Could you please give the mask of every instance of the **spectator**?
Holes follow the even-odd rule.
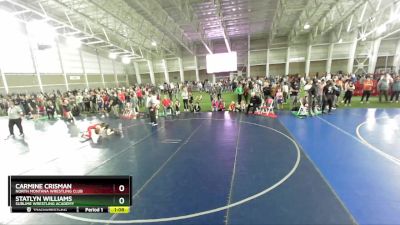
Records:
[[[257,108],[259,108],[262,102],[261,98],[258,96],[253,92],[251,94],[250,102],[247,108],[246,113],[247,114],[249,113],[250,109],[251,107],[252,109],[252,113],[254,114]]]
[[[396,75],[398,76],[394,79],[394,81],[392,85],[392,92],[390,100],[392,103],[395,96],[395,99],[396,103],[399,103],[400,87],[400,75]]]
[[[328,104],[328,113],[330,113],[332,109],[333,106],[333,102],[335,94],[335,89],[333,84],[331,80],[328,80],[326,85],[325,86],[323,90],[323,98],[322,113],[323,114],[325,113],[325,109]]]
[[[369,103],[369,98],[371,94],[373,87],[373,81],[372,81],[370,76],[367,76],[362,82],[363,88],[363,92],[361,100],[361,104],[363,104],[364,97],[366,97],[366,103]]]
[[[184,112],[190,111],[189,110],[189,95],[188,91],[186,87],[184,87],[181,94],[183,100],[184,108]]]
[[[345,85],[345,90],[344,101],[343,101],[345,105],[350,106],[351,106],[351,101],[353,94],[353,93],[355,89],[354,83],[350,80],[348,80],[348,81]]]
[[[16,106],[13,101],[10,101],[9,104],[8,111],[9,123],[8,125],[10,134],[9,137],[14,137],[14,126],[15,124],[18,128],[20,133],[20,136],[24,136],[24,134],[22,124],[22,120],[23,112],[20,106]]]
[[[241,102],[243,95],[243,85],[241,84],[240,83],[236,89],[235,88],[235,92],[237,95],[237,101],[240,102]]]
[[[162,102],[164,113],[164,115],[167,115],[167,110],[171,110],[170,111],[172,115],[172,103],[170,99],[165,95],[164,96],[164,100],[163,98]]]
[[[379,94],[379,102],[383,101],[382,100],[382,96],[383,94],[385,98],[385,102],[388,102],[388,98],[389,82],[390,82],[389,78],[389,74],[386,74],[381,77],[377,85],[377,87]]]

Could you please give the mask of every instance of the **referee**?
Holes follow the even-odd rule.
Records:
[[[14,137],[14,125],[17,125],[18,128],[20,133],[20,136],[24,136],[22,125],[22,120],[23,112],[19,105],[17,107],[13,101],[10,101],[9,104],[8,112],[9,122],[9,130],[10,134],[9,137]]]

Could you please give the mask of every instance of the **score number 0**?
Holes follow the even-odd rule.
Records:
[[[124,197],[120,197],[118,201],[120,205],[123,205],[125,202],[125,198]],[[125,186],[123,185],[119,185],[118,189],[120,193],[121,192],[124,192],[125,190]]]

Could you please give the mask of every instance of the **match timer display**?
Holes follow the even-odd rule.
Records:
[[[132,177],[128,176],[8,176],[8,185],[9,191],[8,204],[11,208],[11,212],[39,213],[50,212],[100,213],[128,213],[131,205],[132,185]]]

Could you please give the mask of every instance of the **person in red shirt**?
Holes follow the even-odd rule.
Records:
[[[121,113],[122,111],[125,107],[126,98],[125,97],[125,92],[122,92],[120,89],[118,92],[119,105],[119,109]]]
[[[373,89],[373,82],[370,77],[371,76],[367,76],[365,80],[362,82],[363,88],[363,94],[361,99],[361,103],[363,103],[364,97],[366,97],[366,102],[369,103],[369,98]]]
[[[163,98],[162,103],[164,110],[164,115],[167,115],[167,110],[171,110],[170,111],[172,115],[172,110],[173,110],[171,106],[172,102],[165,94],[164,96],[164,100]]]
[[[138,97],[138,102],[139,106],[143,106],[143,94],[141,88],[137,88],[136,93],[137,99]]]

